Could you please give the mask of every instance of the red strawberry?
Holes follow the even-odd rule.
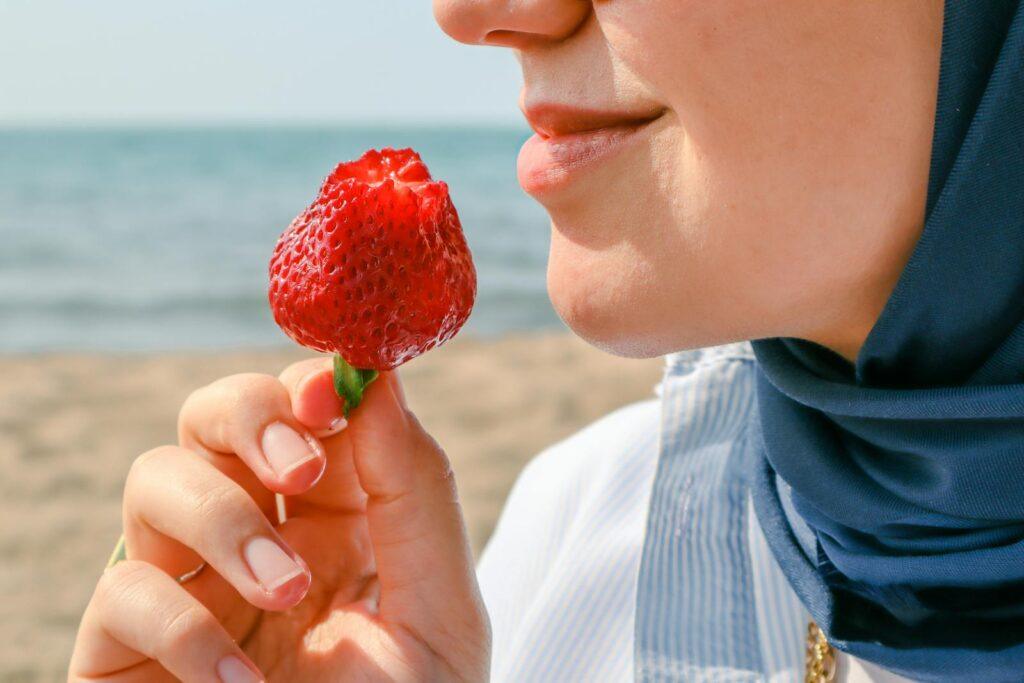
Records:
[[[391,369],[452,338],[467,320],[475,298],[476,276],[471,256],[445,182],[434,181],[417,153],[412,150],[370,150],[357,161],[340,164],[325,180],[315,201],[293,221],[280,238],[271,259],[269,299],[275,321],[292,339],[311,349],[335,353],[335,384],[348,409],[358,406],[363,387],[376,376],[376,371]]]

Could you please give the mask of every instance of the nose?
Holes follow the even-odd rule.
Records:
[[[442,30],[458,41],[469,44],[502,46],[523,49],[534,44],[560,41],[572,35],[585,21],[592,9],[591,0],[435,0],[433,5],[435,17]]]

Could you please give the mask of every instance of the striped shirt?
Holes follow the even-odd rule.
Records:
[[[542,453],[527,466],[514,487],[477,571],[494,632],[492,680],[523,682],[644,681],[785,682],[802,680],[807,615],[769,551],[753,512],[745,476],[751,455],[747,431],[757,408],[754,393],[755,361],[749,344],[743,343],[669,355],[657,398],[623,408]],[[843,659],[844,681],[901,681],[868,665]]]

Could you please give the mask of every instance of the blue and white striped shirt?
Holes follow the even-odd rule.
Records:
[[[802,680],[807,616],[770,553],[753,513],[744,475],[750,452],[746,434],[757,409],[754,393],[755,361],[749,344],[741,343],[671,355],[656,399],[624,407],[543,453],[529,464],[517,482],[477,571],[494,630],[492,680],[521,682],[646,681],[783,682]],[[901,681],[865,663],[845,661],[842,680]]]

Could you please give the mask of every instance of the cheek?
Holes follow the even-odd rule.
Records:
[[[632,72],[663,96],[678,103],[684,93],[691,93],[702,80],[712,81],[724,74],[719,72],[731,61],[742,61],[736,54],[742,47],[734,31],[741,30],[744,11],[750,0],[618,0],[596,5],[596,16],[609,47]]]
[[[670,252],[675,279],[658,278],[656,286],[674,294],[663,325],[679,331],[681,346],[698,337],[703,345],[721,339],[807,334],[814,311],[830,311],[856,288],[889,286],[882,276],[895,267],[917,238],[927,175],[937,58],[937,44],[928,43],[929,3],[824,3],[814,0],[765,3],[761,0],[620,0],[595,4],[602,31],[615,55],[668,104],[675,121],[672,162],[653,166],[665,195],[673,198],[671,209],[636,229],[663,239],[660,252],[649,243],[643,248],[649,263],[663,263]],[[651,196],[631,195],[625,199],[638,210],[652,204]],[[666,215],[674,220],[674,236],[656,226]],[[648,299],[634,296],[631,306]],[[707,311],[700,301],[716,303]]]
[[[548,269],[548,291],[556,311],[575,332],[598,347],[623,356],[652,356],[693,345],[705,345],[718,338],[707,335],[722,323],[714,320],[705,287],[727,264],[724,254],[710,255],[707,248],[719,242],[709,239],[702,211],[707,199],[700,190],[706,184],[694,176],[685,143],[675,127],[668,125],[652,136],[649,144],[625,154],[595,172],[560,203],[548,206],[553,227]]]
[[[549,295],[558,314],[578,335],[606,351],[626,356],[643,357],[764,335],[762,300],[776,306],[780,289],[788,287],[786,277],[772,277],[772,269],[786,273],[797,260],[791,257],[788,240],[765,239],[767,206],[751,197],[739,202],[733,176],[721,177],[709,159],[691,144],[677,126],[670,125],[655,135],[644,152],[619,159],[580,187],[569,202],[549,208],[553,226],[548,272]],[[772,253],[785,252],[782,267]]]

